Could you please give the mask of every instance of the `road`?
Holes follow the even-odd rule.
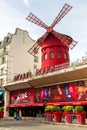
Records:
[[[62,130],[87,130],[87,126],[79,126],[75,125],[77,126],[73,125],[75,126],[69,125],[65,124],[67,125],[50,124],[38,123],[34,122],[36,123],[32,122],[24,121],[4,121],[0,120],[0,130],[59,130],[57,129]]]

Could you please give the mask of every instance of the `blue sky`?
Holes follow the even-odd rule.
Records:
[[[55,26],[54,30],[61,33],[66,34],[70,36],[77,41],[78,41],[78,43],[73,50],[70,50],[70,56],[72,60],[75,59],[80,58],[81,60],[81,57],[86,55],[87,51],[87,0],[82,1],[80,0],[40,0],[0,0],[0,40],[3,40],[4,36],[6,36],[8,32],[13,33],[14,33],[16,28],[18,27],[29,32],[30,37],[36,40],[42,35],[44,34],[45,30],[42,28],[38,26],[33,24],[26,20],[26,18],[29,14],[31,12],[33,13],[44,22],[48,25],[50,25],[53,21],[65,3],[69,4],[69,5],[73,6],[73,7],[67,15]]]

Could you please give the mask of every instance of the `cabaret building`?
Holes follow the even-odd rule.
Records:
[[[50,72],[48,73],[40,74],[40,72],[36,75],[30,76],[32,75],[28,75],[24,74],[27,76],[22,75],[22,74],[16,77],[13,82],[8,84],[4,87],[5,89],[5,110],[4,115],[5,117],[12,116],[15,111],[16,110],[20,111],[21,115],[24,116],[36,116],[36,114],[43,114],[44,112],[44,107],[48,105],[60,106],[71,105],[75,106],[76,105],[84,105],[84,106],[87,111],[87,64],[83,64],[72,67],[74,66],[71,66],[67,68],[62,65],[60,70],[60,65],[59,68],[55,68],[58,70],[50,70]]]
[[[10,116],[14,116],[13,115],[16,110],[20,113],[21,116],[36,116],[36,114],[43,114],[45,106],[50,105],[59,106],[61,107],[67,105],[74,105],[72,106],[78,105],[82,105],[86,108],[84,109],[87,110],[87,58],[76,64],[71,65],[70,61],[69,50],[69,49],[73,49],[77,43],[74,39],[69,36],[55,31],[53,29],[56,24],[61,21],[61,20],[72,8],[69,4],[65,4],[62,9],[59,13],[56,18],[51,25],[52,26],[48,26],[36,17],[34,14],[30,13],[28,17],[26,19],[40,26],[45,29],[46,29],[46,31],[43,36],[39,38],[36,42],[28,51],[30,54],[34,56],[38,54],[39,47],[41,50],[41,65],[40,69],[37,69],[35,73],[32,74],[31,72],[15,75],[14,80],[4,86],[5,92],[5,100],[4,113],[4,117]]]

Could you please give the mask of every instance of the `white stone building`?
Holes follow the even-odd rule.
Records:
[[[38,65],[38,68],[40,64],[39,63],[38,55],[35,57],[34,57],[28,53],[28,50],[36,41],[32,39],[29,35],[27,31],[17,28],[16,29],[14,34],[8,33],[6,37],[3,38],[5,39],[1,42],[0,43],[0,86],[1,88],[4,84],[5,85],[10,82],[13,81],[14,76],[18,74],[24,73],[30,71],[33,73],[34,73],[37,68]]]

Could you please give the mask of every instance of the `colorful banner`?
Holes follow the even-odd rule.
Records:
[[[35,102],[39,103],[40,102],[44,102],[42,103],[47,102],[61,102],[68,101],[66,102],[75,101],[86,101],[87,99],[87,82],[83,81],[78,81],[80,82],[75,82],[62,84],[48,87],[39,88],[35,90],[35,98],[34,96]]]
[[[33,89],[30,89],[26,90],[20,90],[12,92],[10,98],[11,98],[10,102],[11,100],[11,104],[15,104],[26,103],[32,104],[34,101],[34,90]]]

